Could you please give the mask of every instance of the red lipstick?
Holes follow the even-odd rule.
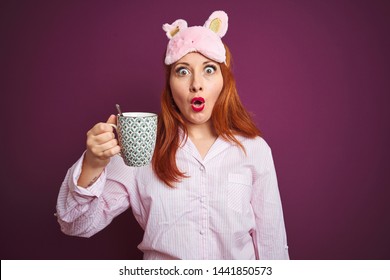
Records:
[[[193,111],[198,112],[202,111],[203,110],[205,105],[205,101],[204,98],[200,97],[196,97],[191,100],[191,104]]]

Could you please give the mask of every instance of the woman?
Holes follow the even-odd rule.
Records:
[[[162,96],[162,110],[159,120],[155,152],[150,165],[138,168],[127,167],[118,155],[120,150],[111,125],[116,122],[115,116],[111,115],[107,122],[95,125],[87,134],[87,150],[68,172],[60,190],[57,206],[57,216],[62,230],[65,234],[89,237],[104,228],[119,214],[131,207],[135,217],[145,232],[143,239],[138,248],[144,252],[144,259],[289,259],[282,209],[271,151],[239,100],[230,66],[230,52],[221,40],[227,30],[227,15],[221,11],[215,11],[203,26],[187,27],[185,20],[177,20],[172,24],[163,26],[169,39],[165,60],[167,72],[166,86]]]

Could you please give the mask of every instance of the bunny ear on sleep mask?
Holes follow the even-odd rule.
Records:
[[[167,23],[163,25],[163,30],[166,31],[166,34],[169,39],[172,39],[176,34],[182,30],[186,29],[188,26],[186,21],[181,19],[179,19],[177,20],[171,24],[169,24]]]
[[[215,11],[210,15],[209,19],[205,22],[204,27],[208,28],[214,32],[221,38],[226,34],[228,27],[228,17],[226,13],[222,11]]]
[[[164,24],[163,29],[169,39],[165,60],[165,64],[168,65],[175,63],[188,53],[193,52],[198,52],[212,60],[220,63],[225,62],[226,56],[226,51],[223,43],[221,39],[226,33],[228,28],[228,17],[226,13],[222,11],[215,11],[210,16],[203,26],[195,26],[189,27],[186,21],[182,19],[177,20],[171,24]]]

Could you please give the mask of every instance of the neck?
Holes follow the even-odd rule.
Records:
[[[186,128],[187,126],[188,135],[192,141],[193,140],[211,139],[215,139],[217,138],[217,134],[211,121],[209,121],[203,124],[188,124],[187,122]]]

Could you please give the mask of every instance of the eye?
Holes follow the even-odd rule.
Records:
[[[184,67],[180,67],[175,70],[176,74],[178,74],[180,76],[185,76],[190,74],[190,71],[186,68]]]
[[[207,65],[205,68],[205,72],[208,74],[212,74],[216,72],[217,68],[216,66],[212,65]]]

